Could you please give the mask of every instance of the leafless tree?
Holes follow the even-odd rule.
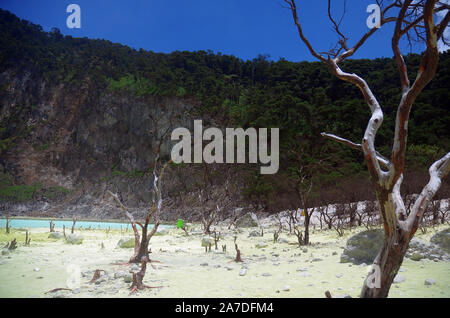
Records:
[[[73,223],[71,229],[71,234],[73,234],[75,229],[75,225],[77,221],[77,219],[75,216],[73,219]]]
[[[218,171],[211,171],[207,164],[203,164],[203,180],[199,186],[198,195],[200,205],[202,225],[203,224],[203,232],[208,235],[211,234],[211,226],[215,224],[219,221],[219,218],[225,209],[229,208],[232,203],[230,190],[231,170],[221,171],[227,175],[227,177],[224,181],[223,186],[221,187],[214,186],[213,173]],[[231,227],[231,223],[229,227]]]
[[[385,237],[383,245],[374,262],[380,269],[380,285],[371,289],[369,282],[371,273],[365,281],[361,293],[361,297],[387,297],[393,280],[401,265],[409,242],[417,230],[425,210],[440,186],[442,180],[450,171],[450,152],[429,167],[430,180],[416,200],[408,216],[400,193],[400,188],[403,178],[408,130],[408,119],[413,104],[423,89],[434,77],[437,69],[439,56],[437,40],[442,39],[450,20],[449,6],[436,0],[395,0],[386,6],[381,1],[377,1],[381,9],[381,26],[391,22],[395,24],[391,44],[401,83],[401,98],[397,110],[392,154],[390,160],[375,150],[375,136],[383,120],[383,111],[367,82],[356,74],[343,71],[339,66],[341,62],[353,55],[378,28],[373,28],[364,34],[352,47],[348,45],[348,39],[340,30],[340,22],[335,20],[329,11],[329,17],[339,38],[338,44],[331,52],[317,53],[304,33],[298,14],[295,0],[286,0],[301,39],[315,58],[326,64],[335,76],[358,87],[371,111],[371,115],[361,144],[356,143],[329,133],[322,133],[323,136],[339,142],[358,150],[363,151],[366,164],[376,193],[379,210],[385,230]],[[426,48],[422,55],[419,70],[413,83],[410,83],[405,62],[400,51],[399,43],[402,38],[410,39],[414,35],[420,42],[425,44]],[[434,20],[434,12],[447,10],[444,18],[437,25]],[[389,16],[392,11],[396,11],[394,16]],[[331,0],[327,2],[330,9]]]
[[[238,246],[236,242],[237,240],[237,236],[235,236],[234,239],[235,248],[236,252],[236,256],[234,260],[236,262],[242,262],[241,253],[240,248],[239,250]]]
[[[136,221],[133,216],[123,204],[117,195],[108,190],[107,193],[114,198],[129,220],[131,224],[134,234],[135,240],[134,255],[130,258],[129,263],[141,263],[143,258],[148,259],[149,252],[148,248],[150,240],[157,230],[160,224],[160,216],[163,202],[162,197],[162,181],[166,167],[170,162],[165,163],[162,167],[158,168],[158,164],[159,154],[155,160],[153,171],[153,193],[152,206],[145,219],[144,224]],[[153,216],[156,218],[152,229],[149,233],[148,227]],[[140,234],[137,226],[140,225],[142,233]]]
[[[31,241],[31,236],[30,238],[29,232],[30,231],[26,230],[25,245],[27,246],[29,245]]]
[[[10,229],[9,225],[10,225],[9,215],[7,214],[5,215],[6,221],[6,234],[9,234],[10,233]]]
[[[332,223],[333,229],[335,229],[339,236],[343,236],[346,223],[347,216],[346,212],[346,208],[344,204],[335,204],[335,209],[334,213],[335,217],[335,222]]]
[[[297,238],[299,246],[300,248],[303,245],[304,241],[303,237],[303,233],[301,229],[296,225],[294,225],[293,228],[294,233]]]

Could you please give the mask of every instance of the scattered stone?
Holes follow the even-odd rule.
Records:
[[[335,251],[333,251],[332,254],[332,256],[335,256],[339,254]]]
[[[225,268],[229,271],[234,270],[234,268],[230,266],[226,266]]]
[[[118,241],[117,246],[119,248],[134,248],[135,246],[135,238],[131,237],[125,237],[127,238],[123,238]]]
[[[397,274],[394,279],[393,282],[395,284],[401,283],[405,281],[407,279],[402,276],[403,275]]]
[[[405,256],[410,259],[416,261],[423,260],[446,261],[450,261],[450,256],[446,252],[444,248],[445,246],[445,235],[441,235],[436,238],[435,235],[433,240],[435,243],[431,243],[415,238],[412,239],[409,244],[409,247]],[[443,243],[444,246],[437,244],[438,243]],[[438,234],[442,232],[436,233]]]
[[[256,217],[251,214],[252,213],[248,213],[238,219],[237,220],[235,224],[236,224],[236,227],[245,228],[254,227],[258,227],[258,223]]]
[[[118,271],[114,273],[114,278],[116,279],[121,278],[127,275],[128,274],[124,271]]]
[[[39,270],[41,269],[37,267],[33,269],[35,272],[41,271]]]
[[[239,273],[239,276],[245,276],[247,273],[247,269],[246,268],[242,268]]]
[[[268,244],[266,243],[259,243],[254,246],[257,248],[267,248],[268,246]]]
[[[56,239],[60,239],[64,237],[64,235],[62,233],[58,232],[51,232],[48,236],[48,238]]]
[[[200,266],[208,266],[208,263],[204,262],[206,263],[201,263]]]
[[[324,260],[320,258],[313,258],[311,262],[319,262]]]
[[[340,273],[335,275],[337,278],[340,278],[344,275]]]
[[[1,254],[4,255],[9,255],[10,253],[8,249],[2,249],[2,250]]]
[[[285,286],[284,286],[282,290],[285,291],[290,291],[290,287],[291,286],[287,285]]]
[[[267,277],[272,276],[270,273],[263,273],[262,276]]]
[[[450,228],[446,229],[435,234],[434,234],[430,240],[433,243],[439,246],[441,249],[450,254]]]
[[[298,276],[305,277],[311,277],[312,275],[308,272],[302,272],[298,274]]]
[[[76,234],[70,234],[66,236],[66,243],[70,244],[74,244],[77,245],[82,244],[84,238],[80,235]]]
[[[203,237],[201,242],[201,246],[204,247],[208,247],[214,245],[214,238],[210,237]]]
[[[249,233],[249,237],[261,237],[261,232],[256,230],[254,230]]]
[[[384,232],[378,229],[361,232],[355,235],[348,239],[346,246],[341,256],[341,263],[351,262],[355,264],[368,263],[372,263],[379,251],[382,245],[384,238]]]
[[[124,282],[126,283],[130,283],[133,282],[133,275],[130,273],[126,273],[126,275],[122,278],[124,278]]]
[[[426,284],[424,285],[430,286],[435,284],[435,280],[430,278],[429,278],[427,279],[426,279],[424,283]]]

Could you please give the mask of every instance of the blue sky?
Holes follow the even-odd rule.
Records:
[[[290,11],[282,6],[283,0],[127,0],[72,0],[68,1],[60,0],[0,0],[0,7],[10,11],[22,18],[43,26],[46,31],[55,26],[64,34],[76,37],[101,38],[131,46],[135,48],[167,53],[176,50],[211,50],[237,56],[243,59],[251,59],[260,54],[269,54],[274,61],[283,58],[293,61],[314,60],[309,54],[305,46],[299,39]],[[327,0],[298,0],[299,15],[303,25],[305,33],[318,51],[326,51],[334,44],[336,39],[327,16]],[[366,20],[369,15],[365,9],[375,0],[347,0],[347,14],[342,26],[345,34],[350,38],[349,42],[351,46],[363,34],[367,31]],[[392,57],[390,42],[393,26],[383,26],[353,58]],[[67,6],[72,3],[78,4],[81,8],[81,29],[69,29],[66,25],[66,20],[69,15],[66,11]],[[332,1],[336,13],[341,12],[343,0]],[[403,52],[408,53],[409,49],[404,46]]]

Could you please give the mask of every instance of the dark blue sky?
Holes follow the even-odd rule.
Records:
[[[41,25],[48,31],[52,27],[57,27],[64,34],[76,37],[101,38],[131,46],[137,49],[141,48],[158,52],[170,52],[176,50],[211,50],[225,54],[232,54],[244,59],[251,59],[260,54],[269,54],[273,60],[277,60],[282,57],[292,61],[313,60],[300,40],[289,9],[283,8],[283,0],[127,0],[56,0],[0,0],[0,7],[10,11],[22,18]],[[298,0],[299,13],[305,33],[318,51],[328,50],[336,40],[327,16],[327,0]],[[367,5],[376,2],[373,0],[347,0],[347,15],[343,25],[343,30],[350,39],[349,44],[353,45],[358,38],[368,30],[366,20],[369,15],[366,11]],[[354,57],[360,58],[391,57],[390,39],[392,34],[392,25],[382,27]],[[66,7],[72,3],[78,4],[81,8],[81,29],[69,29],[66,25],[67,16]],[[335,0],[335,12],[340,12],[343,1]],[[406,46],[403,53],[408,53]]]

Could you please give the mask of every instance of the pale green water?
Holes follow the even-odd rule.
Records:
[[[92,229],[126,229],[127,227],[131,229],[130,223],[105,222],[99,221],[77,221],[75,228]],[[48,228],[49,226],[50,220],[46,219],[10,219],[9,227],[14,228]],[[73,221],[69,220],[53,220],[55,225],[55,229],[60,227],[62,230],[64,224],[68,228],[72,227]],[[4,228],[6,225],[6,219],[0,219],[0,228]],[[167,225],[160,225],[159,228],[169,228],[173,226]]]

